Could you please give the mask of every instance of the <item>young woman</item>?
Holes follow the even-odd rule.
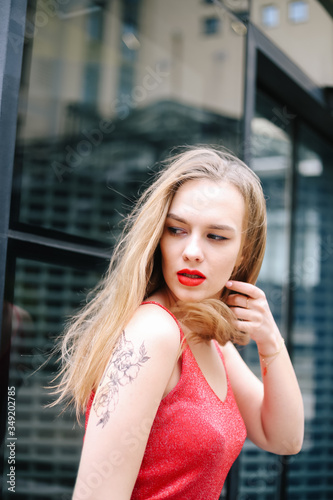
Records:
[[[241,450],[246,436],[262,449],[279,454],[293,454],[300,451],[303,438],[303,404],[295,374],[282,337],[270,311],[265,295],[255,284],[264,254],[266,231],[265,203],[259,180],[253,172],[237,158],[213,148],[190,148],[172,159],[137,204],[112,259],[109,271],[90,304],[73,320],[65,336],[63,346],[64,365],[59,390],[62,398],[70,395],[79,413],[86,409],[86,432],[73,500],[90,499],[99,500],[218,499],[228,471]],[[256,342],[262,370],[262,382],[250,371],[233,344],[246,344],[251,339]]]

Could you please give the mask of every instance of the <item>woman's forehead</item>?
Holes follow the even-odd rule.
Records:
[[[179,188],[174,197],[168,212],[174,214],[183,219],[190,222],[199,221],[207,225],[214,224],[232,223],[237,226],[242,226],[245,209],[243,197],[237,188],[230,183],[225,181],[216,182],[208,180],[201,179],[188,181]]]
[[[231,203],[234,205],[244,205],[243,198],[237,187],[227,181],[214,181],[207,179],[199,179],[197,180],[190,180],[183,184],[176,192],[171,204],[171,207],[186,208],[198,212],[212,207],[213,206],[227,205]]]

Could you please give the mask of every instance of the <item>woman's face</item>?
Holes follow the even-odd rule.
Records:
[[[228,182],[218,182],[202,179],[188,181],[181,186],[176,193],[171,204],[160,243],[162,259],[162,271],[167,287],[167,291],[171,299],[176,300],[198,302],[208,298],[219,298],[223,288],[230,277],[235,266],[241,262],[241,250],[243,223],[245,208],[243,198],[238,189]]]

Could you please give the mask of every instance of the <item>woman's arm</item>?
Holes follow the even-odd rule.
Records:
[[[229,376],[239,408],[246,424],[249,438],[260,447],[275,454],[294,454],[299,452],[302,445],[304,433],[304,412],[302,398],[296,376],[283,340],[269,308],[264,292],[252,284],[234,281],[227,287],[237,293],[229,296],[227,303],[233,310],[236,316],[235,323],[239,330],[249,333],[251,337],[257,344],[258,352],[267,356],[265,361],[261,361],[263,383],[255,376],[242,359],[233,345],[229,343],[223,348]]]
[[[169,314],[156,306],[147,304],[139,308],[125,329],[111,357],[95,396],[90,414],[74,493],[73,500],[107,500],[111,498],[117,500],[129,500],[140,468],[150,430],[166,386],[176,363],[180,341],[179,329]]]

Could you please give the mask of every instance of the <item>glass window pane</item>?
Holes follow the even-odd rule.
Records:
[[[215,34],[219,32],[220,30],[220,19],[218,18],[213,17],[211,18],[207,18],[203,20],[203,30],[204,34],[209,35]]]
[[[301,388],[305,407],[305,437],[302,453],[289,459],[288,488],[288,499],[321,500],[333,497],[333,476],[332,393],[333,379],[332,362],[333,356],[332,325],[333,315],[332,311],[333,295],[332,289],[333,271],[333,148],[304,124],[300,129],[298,148],[295,235],[294,262],[292,270],[293,296],[293,335],[294,365]]]
[[[280,18],[280,12],[279,8],[275,5],[269,5],[262,7],[262,24],[267,27],[274,27],[278,26]]]
[[[15,447],[12,451],[15,455],[15,494],[8,490],[8,485],[4,482],[2,496],[3,500],[10,500],[13,496],[19,500],[36,500],[40,499],[57,500],[70,500],[76,476],[82,446],[83,428],[75,425],[75,415],[68,410],[61,414],[62,407],[47,408],[44,406],[54,398],[45,387],[51,382],[58,368],[55,357],[46,363],[55,344],[55,340],[62,331],[65,319],[69,317],[84,299],[87,288],[93,287],[98,280],[98,272],[87,272],[18,258],[16,265],[14,297],[12,301],[7,300],[4,304],[5,325],[11,332],[9,387],[13,388],[15,403]],[[7,446],[5,460],[5,475],[10,472],[8,460],[10,451]],[[6,435],[6,442],[11,443],[12,436]]]
[[[288,15],[290,20],[295,23],[299,23],[308,21],[309,17],[309,6],[307,2],[305,1],[300,0],[298,1],[294,1],[289,3],[288,6]]]
[[[241,153],[241,126],[243,106],[243,73],[246,28],[220,6],[197,1],[188,9],[186,2],[157,0],[153,2],[133,0],[97,2],[93,4],[82,4],[74,0],[55,2],[53,9],[45,0],[29,1],[26,42],[24,54],[15,163],[15,206],[19,208],[18,221],[112,244],[119,231],[119,224],[137,196],[143,183],[149,181],[155,164],[174,146],[197,143],[223,144],[237,154]],[[202,19],[207,20],[207,30],[217,36],[202,36]],[[247,8],[242,1],[242,12]]]

